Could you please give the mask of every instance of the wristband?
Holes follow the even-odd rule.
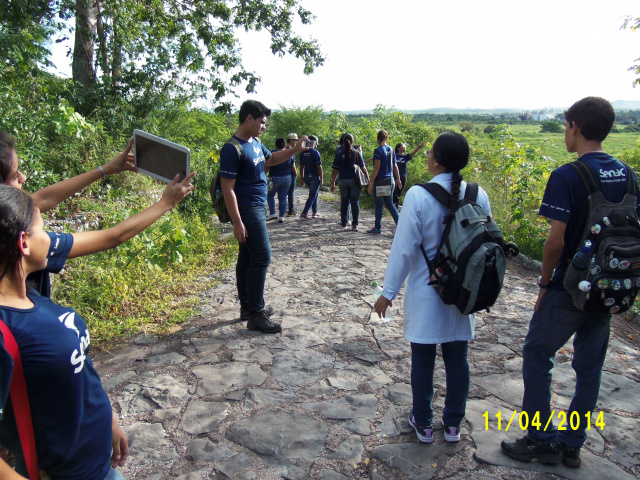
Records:
[[[541,283],[542,277],[543,276],[539,276],[537,280],[537,284],[539,287],[540,288],[545,289],[549,289],[550,287],[550,283],[544,284]]]
[[[103,169],[102,166],[98,166],[97,168],[102,172],[102,178],[105,178],[106,176],[106,174]]]

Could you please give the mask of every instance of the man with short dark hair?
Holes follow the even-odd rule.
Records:
[[[281,326],[272,320],[273,309],[264,303],[264,288],[267,272],[271,257],[270,243],[266,225],[266,215],[267,181],[264,168],[280,164],[305,148],[300,147],[271,153],[257,138],[266,128],[266,119],[272,111],[258,101],[250,100],[243,103],[239,112],[239,127],[233,136],[243,150],[241,156],[233,144],[227,143],[223,146],[220,156],[220,169],[221,185],[226,205],[232,221],[235,237],[239,243],[239,252],[236,270],[238,295],[241,305],[241,318],[247,321],[247,329],[270,333],[277,333],[281,331]]]
[[[301,217],[304,221],[309,219],[308,213],[311,208],[312,212],[312,218],[316,218],[320,217],[318,210],[318,198],[319,190],[323,183],[323,172],[320,153],[317,149],[318,145],[318,140],[316,136],[310,134],[309,140],[316,142],[316,146],[304,152],[299,155],[301,177],[300,186],[304,186],[306,182],[309,189],[309,195],[302,213]]]
[[[551,221],[550,233],[544,245],[542,273],[538,280],[539,293],[523,348],[523,367],[524,395],[522,408],[528,417],[528,434],[515,442],[503,441],[501,445],[503,451],[511,458],[526,462],[536,459],[542,463],[556,464],[562,461],[567,466],[576,468],[580,466],[580,449],[586,439],[585,428],[597,402],[601,373],[608,345],[611,315],[589,314],[575,308],[571,296],[563,286],[564,275],[573,256],[577,251],[587,224],[589,208],[588,192],[580,176],[568,163],[555,169],[549,178],[539,212]],[[618,160],[603,151],[602,144],[614,124],[615,114],[611,104],[603,98],[587,97],[575,103],[565,113],[565,142],[568,153],[578,153],[578,161],[584,163],[591,171],[607,201],[619,204],[626,192],[627,179],[630,174],[637,185],[637,176]],[[566,416],[565,429],[558,431],[551,417],[551,371],[555,363],[555,353],[573,336],[574,351],[572,365],[576,373],[576,389]],[[580,421],[575,429],[568,421],[577,414]],[[640,196],[637,210],[640,214]]]

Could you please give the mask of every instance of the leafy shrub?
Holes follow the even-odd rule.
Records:
[[[564,132],[564,130],[563,125],[555,121],[544,121],[546,122],[542,122],[541,126],[540,133],[560,133]]]

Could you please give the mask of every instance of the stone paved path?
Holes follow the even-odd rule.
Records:
[[[616,318],[602,382],[599,403],[606,427],[590,429],[581,469],[514,462],[500,453],[500,439],[523,436],[516,419],[505,433],[511,413],[522,403],[521,347],[537,292],[533,282],[538,273],[510,262],[501,299],[490,313],[477,314],[476,341],[469,346],[472,382],[461,441],[456,445],[446,443],[439,428],[434,445],[419,444],[406,419],[411,405],[409,345],[402,336],[402,299],[395,304],[396,320],[386,325],[372,314],[371,280],[382,282],[386,261],[395,228],[391,219],[385,217],[380,237],[363,233],[374,224],[372,211],[363,211],[360,233],[341,230],[335,203],[320,200],[322,218],[307,222],[289,217],[284,224],[268,222],[273,252],[266,288],[266,297],[284,326],[281,335],[266,335],[247,330],[239,315],[234,268],[220,274],[218,286],[201,294],[200,313],[175,333],[160,337],[140,336],[95,357],[95,363],[131,444],[131,459],[122,470],[127,479],[326,479],[507,479],[631,479],[640,477],[640,375],[639,348],[640,328]],[[559,353],[554,373],[553,408],[566,411],[573,388],[570,343]],[[442,415],[445,370],[439,357],[436,374],[436,420]],[[298,207],[306,194],[305,189],[297,191]],[[503,417],[499,432],[497,414]]]

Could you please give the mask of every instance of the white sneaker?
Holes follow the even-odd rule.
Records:
[[[353,225],[352,224],[352,221],[350,220],[348,220],[346,225],[349,226]]]
[[[460,439],[460,428],[458,427],[454,427],[446,426],[442,421],[442,425],[444,429],[444,435],[445,441],[455,443],[459,441]]]
[[[272,214],[268,215],[267,220],[272,220],[278,218],[278,215],[274,213],[275,214]]]
[[[284,217],[279,217],[279,223],[284,223],[285,219]]]

